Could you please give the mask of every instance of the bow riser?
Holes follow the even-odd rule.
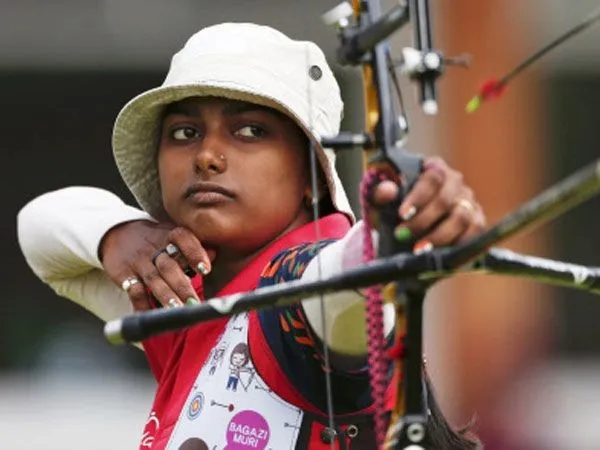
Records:
[[[365,121],[367,132],[374,136],[375,149],[365,149],[365,171],[375,171],[399,186],[399,194],[396,201],[380,210],[378,225],[379,235],[379,256],[384,257],[412,251],[413,241],[399,243],[395,238],[394,231],[399,224],[398,211],[401,201],[417,180],[423,168],[423,156],[408,153],[403,147],[407,131],[399,126],[405,119],[399,118],[393,104],[390,70],[393,70],[389,44],[383,41],[377,44],[363,60],[363,86],[365,94]],[[387,449],[402,449],[415,444],[425,449],[428,443],[427,430],[427,407],[423,393],[422,350],[422,326],[425,289],[417,282],[404,280],[403,284],[394,283],[395,289],[387,289],[386,300],[396,304],[396,351],[393,355],[394,369],[394,379],[398,381],[394,406],[385,440],[377,444]],[[417,48],[430,51],[431,35],[429,28],[428,2],[420,0],[409,3],[409,10],[412,19],[418,21],[414,27]],[[357,26],[363,34],[383,23],[379,1],[360,2],[356,0],[353,6]],[[415,79],[420,81],[421,99],[429,110],[435,103],[435,77],[429,72],[414,72]],[[381,303],[376,292],[367,300],[367,312],[370,328],[381,316]],[[380,355],[385,343],[385,336],[370,334],[369,353]],[[388,373],[386,364],[378,365],[373,360],[371,374],[375,387]],[[376,429],[384,414],[384,401],[375,397],[383,394],[374,387],[373,391],[376,410]],[[415,289],[403,295],[408,283]],[[365,243],[370,237],[370,232],[366,231]],[[377,329],[383,329],[382,324],[377,324]],[[406,23],[398,19],[399,26]],[[419,10],[427,13],[420,15]]]

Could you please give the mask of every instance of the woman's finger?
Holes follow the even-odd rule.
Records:
[[[470,225],[467,229],[456,241],[456,244],[472,238],[476,236],[485,231],[487,223],[485,215],[482,208],[476,203],[474,203],[474,211],[472,220],[470,221]]]
[[[134,311],[138,312],[145,311],[152,309],[152,301],[151,297],[143,283],[140,278],[140,281],[132,286],[127,290],[127,293],[133,306]]]
[[[190,266],[196,272],[204,276],[211,272],[212,266],[211,261],[215,256],[214,251],[208,252],[202,245],[197,237],[190,231],[184,228],[179,227],[173,229],[169,234],[169,241],[176,246],[183,260],[182,264]]]
[[[144,284],[148,288],[159,303],[165,307],[182,306],[188,298],[196,296],[189,278],[185,276],[181,267],[174,260],[162,252],[156,259],[156,266],[149,261],[142,263],[138,269]],[[179,272],[179,277],[172,274]],[[168,265],[168,270],[164,267]],[[163,274],[167,271],[168,275]],[[184,285],[183,281],[188,284]],[[162,273],[160,268],[162,265]],[[172,288],[171,284],[175,285]]]
[[[410,192],[406,195],[401,204],[398,211],[401,219],[407,222],[418,215],[422,211],[436,198],[446,182],[447,173],[441,170],[426,170],[419,178]]]
[[[429,202],[416,211],[413,216],[402,225],[410,229],[413,236],[420,237],[429,232],[451,214],[455,204],[456,199],[460,194],[463,189],[462,181],[458,175],[451,173],[447,175],[445,183],[435,195],[429,199]]]
[[[373,191],[373,203],[378,206],[382,206],[386,204],[390,203],[394,201],[398,195],[399,189],[398,185],[394,182],[390,180],[384,180],[377,184]]]
[[[474,217],[474,212],[461,207],[454,207],[451,213],[443,220],[429,233],[422,237],[427,240],[435,246],[445,246],[454,244],[460,239],[471,226]]]
[[[446,219],[442,221],[429,233],[422,238],[428,241],[435,246],[444,246],[456,244],[472,237],[482,232],[485,228],[485,217],[480,206],[473,200],[469,200],[466,198],[460,198],[460,200],[456,201],[451,213]],[[471,192],[466,189],[465,192]]]
[[[116,285],[128,295],[131,301],[134,311],[146,311],[151,309],[151,297],[148,293],[145,287],[141,276],[137,275],[137,271],[134,267],[124,266],[117,275],[107,273],[115,285]]]
[[[164,282],[175,295],[173,297],[166,289],[164,294],[159,292],[164,304],[164,299],[168,303],[173,298],[183,304],[191,302],[199,302],[198,296],[194,289],[190,278],[185,273],[178,262],[163,252],[155,261],[155,266]]]

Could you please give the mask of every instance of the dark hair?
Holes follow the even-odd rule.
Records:
[[[474,425],[473,421],[465,426],[456,430],[452,428],[445,418],[435,398],[434,391],[427,375],[425,375],[425,388],[427,401],[429,409],[428,423],[429,433],[431,440],[432,448],[436,450],[479,450],[483,449],[483,445],[473,431]]]
[[[319,217],[324,217],[337,211],[334,206],[326,179],[324,171],[320,163],[317,163],[317,186],[324,188],[324,195],[319,199],[318,204]],[[296,124],[297,129],[304,141],[304,148],[306,148],[307,159],[310,161],[310,152],[314,150],[309,137],[305,133],[300,126]],[[310,162],[308,162],[306,166],[310,168]],[[312,205],[308,208],[312,211]]]
[[[202,439],[196,438],[190,438],[180,445],[179,450],[209,450],[208,446]]]

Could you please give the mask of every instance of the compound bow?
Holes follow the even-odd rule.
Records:
[[[411,188],[422,170],[422,158],[402,149],[408,130],[406,118],[396,113],[392,99],[392,86],[399,91],[389,45],[384,39],[405,24],[412,22],[415,47],[403,51],[402,65],[405,73],[418,83],[422,108],[426,114],[435,114],[437,110],[435,81],[442,73],[445,63],[452,62],[433,49],[428,0],[402,1],[386,14],[382,14],[378,0],[353,0],[353,5],[339,6],[326,15],[325,20],[338,25],[340,41],[338,56],[340,63],[363,66],[366,131],[358,134],[346,133],[322,139],[323,147],[340,149],[359,146],[364,149],[366,172],[362,188],[363,210],[368,213],[372,188],[382,179],[391,179],[401,187],[398,202],[379,212],[379,258],[336,276],[312,282],[295,281],[249,292],[207,300],[200,305],[135,314],[106,324],[105,334],[112,343],[137,342],[159,333],[193,325],[199,322],[236,314],[253,309],[284,306],[308,297],[344,290],[368,288],[367,308],[370,376],[375,408],[375,431],[378,449],[429,450],[431,443],[427,427],[428,405],[423,393],[422,340],[423,306],[427,289],[436,281],[460,272],[490,272],[532,278],[543,282],[568,286],[600,295],[600,269],[523,255],[491,247],[527,227],[557,215],[600,193],[600,159],[538,196],[477,237],[454,247],[437,249],[415,255],[408,244],[398,244],[393,231],[398,224],[396,211],[403,194]],[[387,300],[396,304],[396,350],[392,356],[399,382],[395,404],[387,431],[383,396],[387,385],[388,359],[384,343],[382,316],[383,299],[380,293],[381,285],[391,285],[396,289],[385,289]],[[370,231],[365,227],[365,256],[370,260],[374,255]],[[316,158],[312,158],[313,183],[316,183]],[[319,217],[318,204],[314,203],[315,217]],[[330,416],[332,409],[330,396],[328,401]]]

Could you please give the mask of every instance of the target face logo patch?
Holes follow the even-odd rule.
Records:
[[[187,414],[189,419],[192,420],[196,419],[200,414],[204,406],[204,397],[202,393],[196,393],[192,398],[188,410]]]

